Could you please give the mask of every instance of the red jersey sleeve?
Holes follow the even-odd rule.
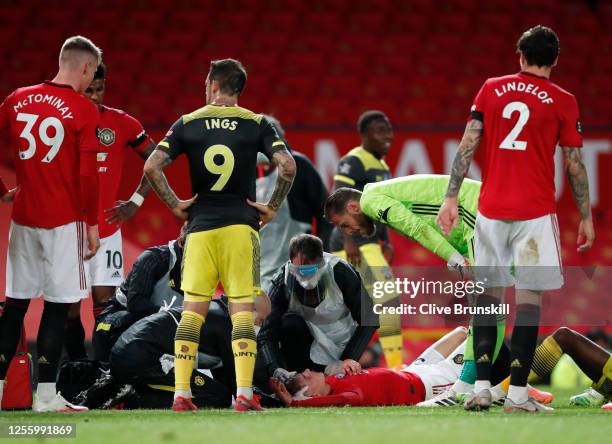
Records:
[[[473,101],[472,106],[470,110],[470,116],[468,120],[475,119],[482,121],[484,121],[484,115],[485,103],[487,91],[487,82],[485,82],[480,89]]]
[[[139,154],[143,152],[149,145],[152,141],[151,137],[147,134],[141,123],[135,118],[128,114],[125,114],[124,122],[126,133],[129,135],[127,144]]]
[[[88,225],[97,225],[98,221],[98,204],[99,190],[97,166],[97,154],[99,150],[99,140],[97,134],[100,119],[97,107],[87,100],[88,106],[83,106],[81,126],[78,131],[79,163],[79,170],[81,182],[81,191],[82,205],[84,209]]]
[[[582,126],[580,120],[578,104],[574,96],[569,96],[565,104],[560,109],[561,117],[561,125],[559,139],[559,145],[567,147],[583,147],[582,134]]]
[[[294,400],[289,407],[318,407],[335,406],[340,407],[349,405],[353,406],[357,406],[361,404],[363,398],[359,391],[347,391],[339,394],[324,396],[318,396],[303,400],[298,401]]]
[[[9,190],[3,181],[1,177],[0,178],[0,197],[4,196]]]

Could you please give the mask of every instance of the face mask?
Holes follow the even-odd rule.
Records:
[[[294,277],[295,279],[301,287],[307,290],[311,290],[315,288],[321,278],[325,273],[327,269],[327,263],[323,261],[317,264],[299,265],[295,265],[290,262],[287,263],[285,281],[287,284],[288,278],[287,273]]]

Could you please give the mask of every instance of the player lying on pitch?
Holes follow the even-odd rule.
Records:
[[[328,377],[321,373],[308,370],[298,374],[292,373],[285,374],[271,381],[271,387],[285,405],[294,407],[335,406],[379,406],[423,404],[438,389],[443,386],[444,378],[452,377],[453,363],[461,362],[463,344],[445,358],[441,350],[453,340],[461,337],[459,330],[455,330],[428,349],[412,364],[399,372],[380,368],[370,369],[360,372],[358,368],[344,367],[344,371]],[[549,374],[564,353],[568,354],[587,375],[595,381],[592,387],[608,401],[612,400],[612,355],[582,335],[566,327],[562,327],[546,338],[536,350],[528,381],[535,381]],[[509,376],[500,385],[508,387]],[[610,410],[610,402],[601,408]],[[546,406],[545,411],[553,411]]]
[[[593,381],[592,388],[601,397],[588,393],[575,396],[570,399],[570,405],[589,406],[599,406],[608,400],[608,404],[601,407],[607,410],[612,410],[610,403],[612,399],[612,354],[583,335],[567,327],[561,327],[548,337],[536,348],[532,365],[528,378],[528,382],[534,382],[550,374],[564,353],[569,355],[583,372]],[[507,378],[501,385],[509,385],[511,379]]]
[[[290,372],[277,372],[277,377],[270,380],[271,388],[284,405],[294,407],[355,406],[376,406],[413,405],[430,398],[449,387],[457,380],[462,367],[467,329],[459,327],[425,350],[411,365],[400,371],[384,368],[371,368],[363,371],[357,362],[345,366],[337,373],[327,376],[323,373],[312,371],[308,369],[300,373]]]

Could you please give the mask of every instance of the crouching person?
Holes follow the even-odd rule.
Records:
[[[290,259],[277,273],[271,283],[269,294],[272,306],[271,314],[266,318],[258,335],[258,348],[270,376],[279,368],[301,372],[306,368],[321,371],[328,367],[342,367],[342,361],[358,361],[378,326],[378,317],[374,314],[371,300],[364,287],[360,276],[350,264],[341,258],[323,252],[322,240],[306,233],[291,238],[289,249]]]

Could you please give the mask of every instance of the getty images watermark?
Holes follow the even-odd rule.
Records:
[[[485,292],[485,283],[480,281],[433,281],[422,278],[416,281],[408,278],[397,278],[392,280],[374,281],[372,288],[372,296],[375,301],[373,308],[374,313],[378,315],[451,315],[462,316],[479,314],[510,315],[510,304],[504,303],[481,306],[474,306],[470,304],[458,303],[442,305],[433,302],[413,303],[418,296],[448,295],[461,299],[466,297],[473,298]],[[384,304],[387,300],[403,295],[409,298],[412,302],[395,305]]]
[[[374,325],[394,325],[400,315],[402,325],[409,327],[447,327],[457,325],[467,325],[474,314],[490,315],[507,318],[509,325],[513,321],[516,305],[516,292],[533,285],[541,288],[540,326],[578,325],[585,326],[612,326],[612,267],[600,266],[566,266],[562,270],[552,267],[491,267],[468,270],[463,275],[442,265],[438,266],[372,267],[361,272],[369,301],[362,302],[362,324],[370,322]],[[477,303],[478,295],[495,296],[495,303],[487,304]],[[502,283],[505,290],[492,283]],[[502,292],[492,292],[491,286]],[[491,278],[481,278],[482,274]]]

